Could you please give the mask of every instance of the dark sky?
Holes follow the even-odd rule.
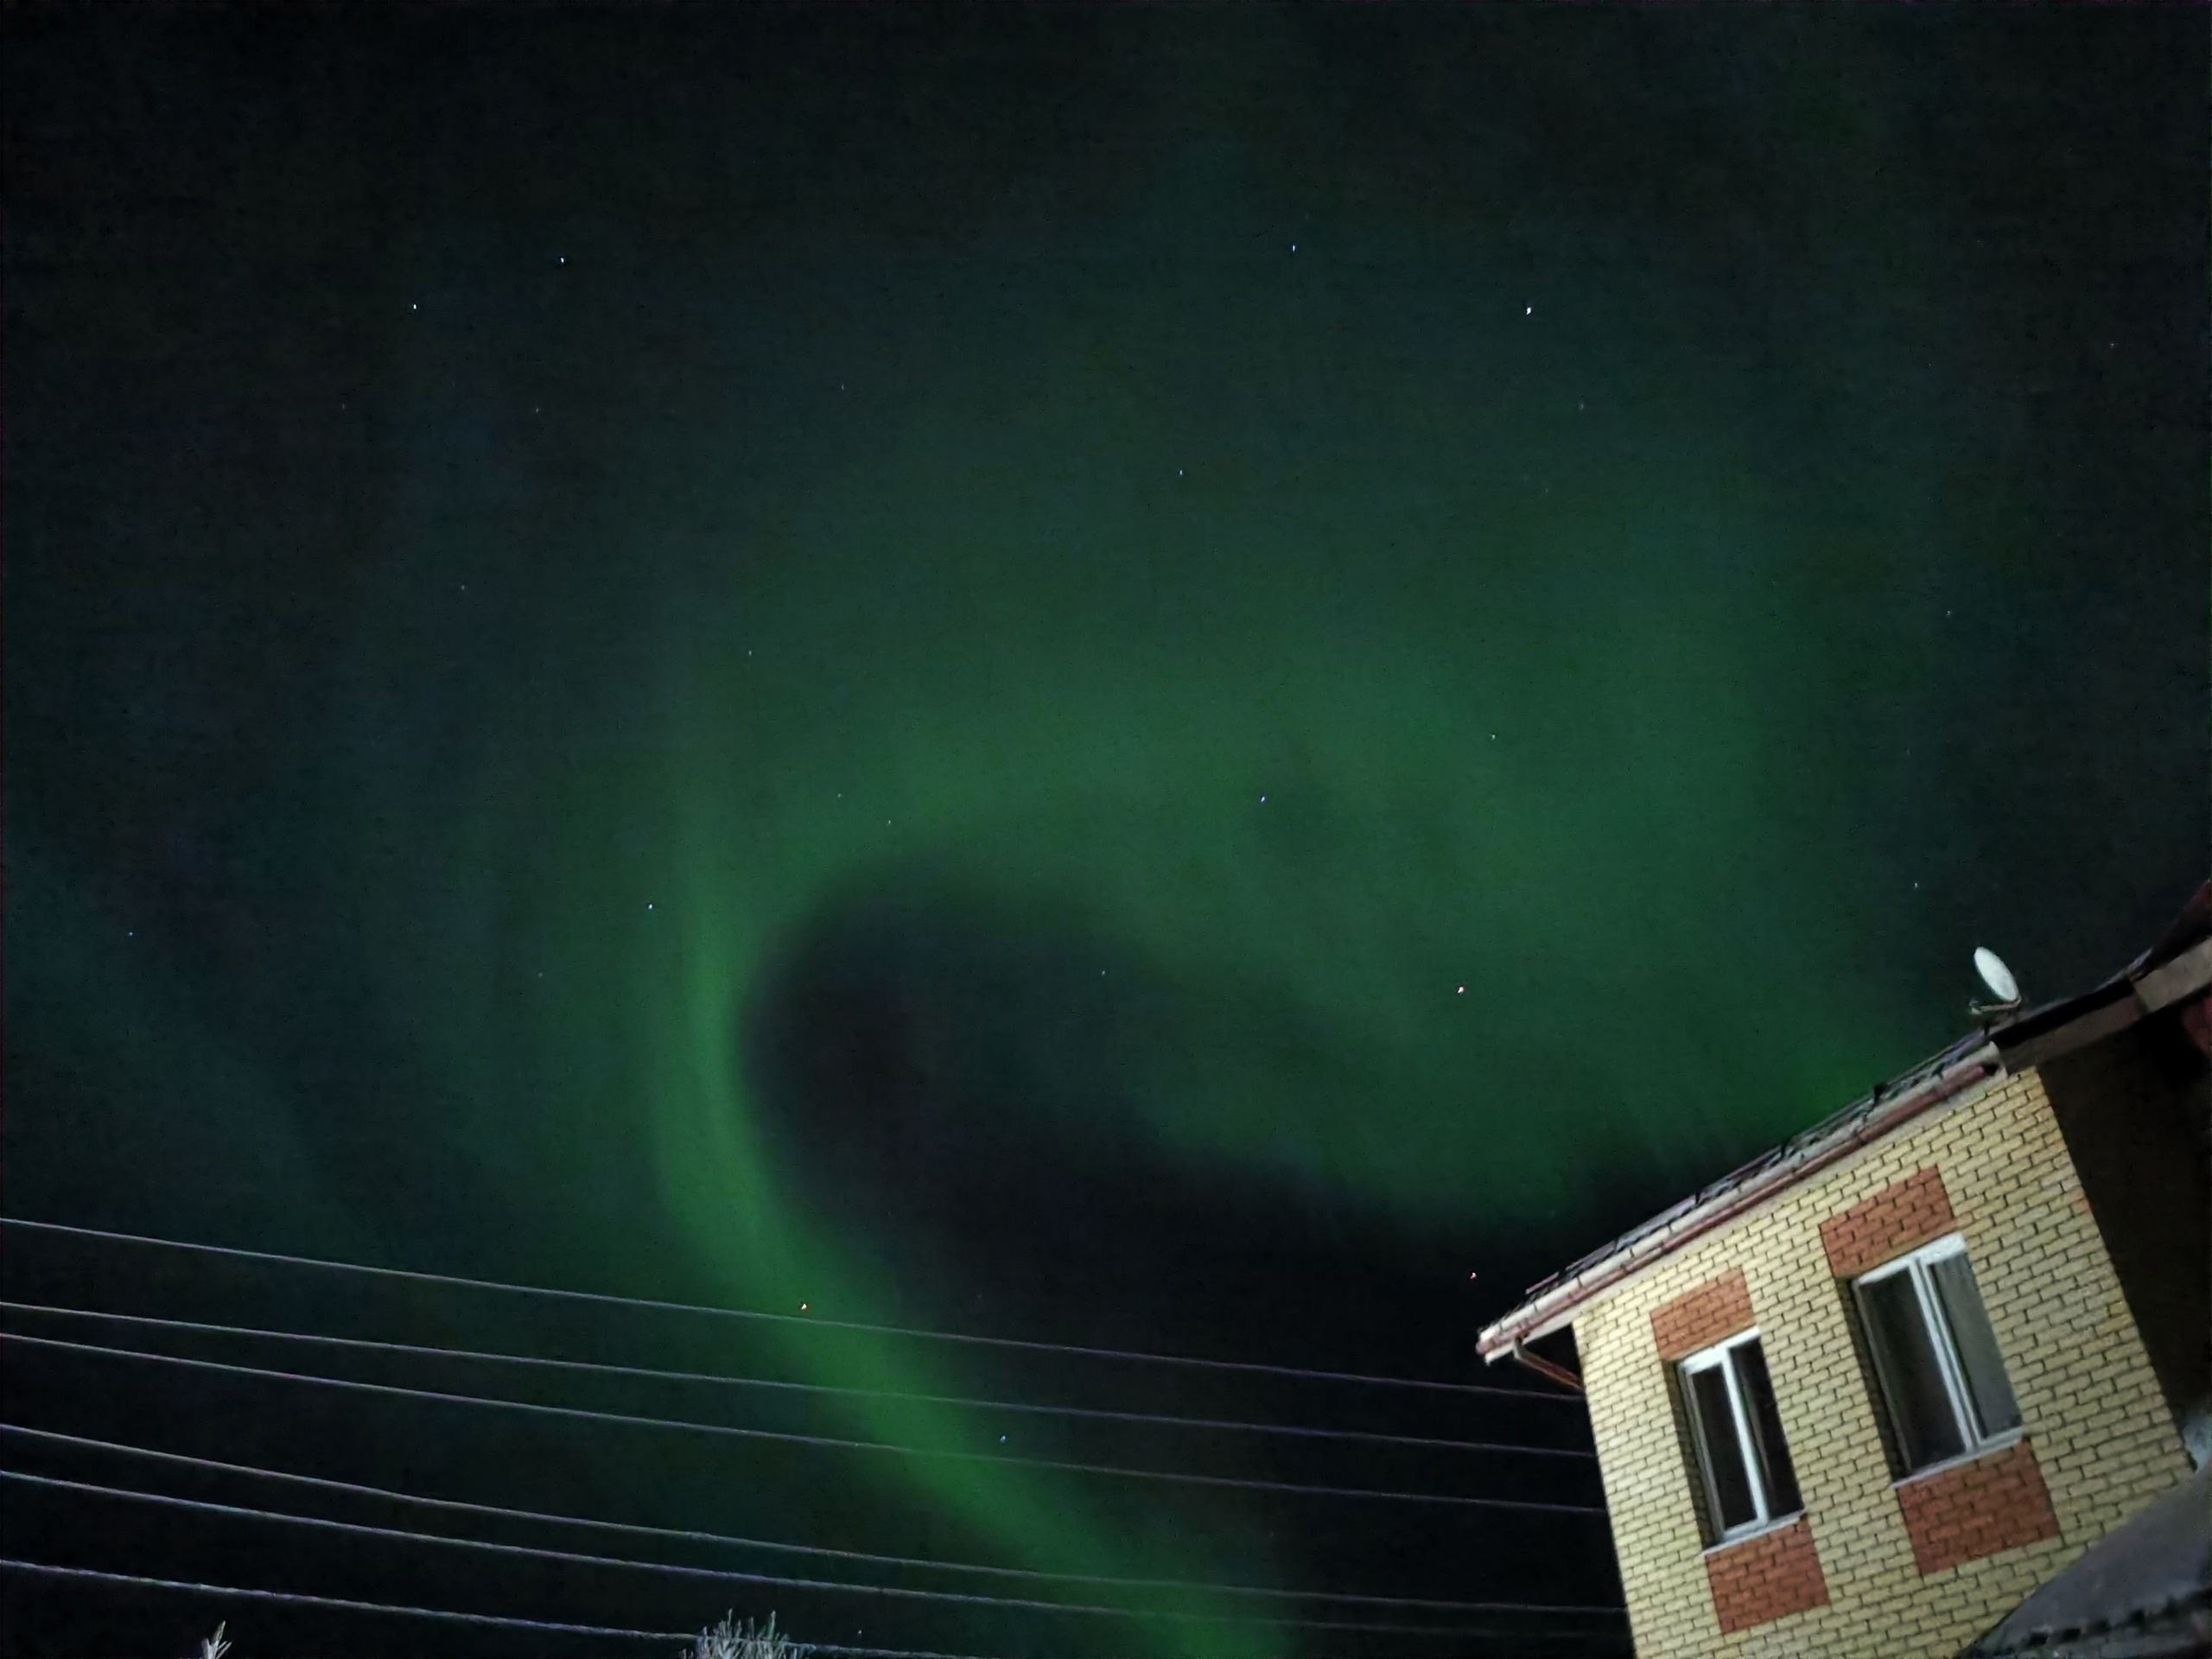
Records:
[[[539,1283],[1016,1336],[1482,1382],[1471,1339],[1524,1285],[1959,1035],[1983,944],[2039,999],[2083,988],[2142,947],[2207,871],[2207,24],[2200,10],[968,8],[392,13],[10,8],[5,94],[5,1210],[9,1214]],[[10,1421],[480,1500],[1005,1566],[1474,1599],[1617,1599],[1603,1522],[560,1427],[9,1344]],[[0,1264],[18,1299],[901,1389],[1577,1446],[1577,1408],[1155,1370],[388,1287],[10,1231]],[[176,1578],[671,1630],[772,1607],[801,1637],[1001,1656],[1618,1653],[1621,1649],[924,1610],[461,1558],[16,1488],[5,1505],[7,1553]],[[810,1405],[140,1335],[19,1314],[10,1328],[406,1382],[894,1441],[1301,1482],[1595,1502],[1588,1464],[1084,1424],[842,1396]],[[10,1650],[176,1652],[227,1616],[239,1656],[628,1651],[8,1580]],[[403,1513],[13,1442],[5,1467],[404,1526]]]

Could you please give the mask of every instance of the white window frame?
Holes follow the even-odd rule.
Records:
[[[1963,1235],[1955,1233],[1917,1249],[1853,1281],[1853,1300],[1862,1324],[1869,1332],[1868,1348],[1892,1426],[1897,1422],[1897,1386],[1879,1344],[1872,1338],[1861,1288],[1902,1274],[1910,1274],[1921,1317],[1929,1332],[1942,1387],[1955,1419],[1962,1452],[1904,1471],[1905,1480],[1981,1455],[2018,1440],[2022,1430],[2017,1426],[1984,1435],[1980,1429],[1948,1315],[1942,1306],[1928,1269],[1932,1262],[1967,1253]]]
[[[1725,1363],[1730,1351],[1761,1338],[1756,1326],[1676,1362],[1676,1368],[1708,1510],[1714,1530],[1714,1548],[1742,1540],[1802,1513],[1802,1506],[1783,1516],[1775,1515],[1754,1440],[1749,1414],[1732,1363]],[[1718,1491],[1702,1421],[1690,1382],[1693,1374],[1718,1368],[1727,1392],[1736,1439],[1755,1513],[1752,1519],[1731,1528],[1723,1526],[1719,1510]]]

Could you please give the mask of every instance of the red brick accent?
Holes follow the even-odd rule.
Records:
[[[1971,1560],[2058,1535],[2049,1495],[2030,1444],[2023,1440],[2001,1451],[1897,1484],[1895,1490],[1920,1574],[1926,1576]]]
[[[1931,1166],[1897,1182],[1820,1225],[1821,1236],[1834,1276],[1853,1279],[1955,1228],[1955,1217],[1939,1173]]]
[[[1650,1315],[1655,1339],[1662,1359],[1671,1360],[1699,1351],[1754,1323],[1744,1271],[1736,1268],[1657,1307]]]
[[[1705,1558],[1713,1601],[1724,1634],[1730,1634],[1829,1603],[1825,1580],[1807,1519],[1802,1516],[1792,1523],[1710,1553]]]

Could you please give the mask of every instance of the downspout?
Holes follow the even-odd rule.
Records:
[[[1524,1366],[1580,1395],[1584,1392],[1580,1378],[1573,1371],[1540,1356],[1529,1352],[1516,1340],[1510,1350],[1511,1357]]]

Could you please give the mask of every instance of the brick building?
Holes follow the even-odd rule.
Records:
[[[1955,1656],[2097,1541],[2183,1480],[2208,1454],[2208,1056],[2212,1039],[2212,889],[2202,890],[2153,948],[2094,991],[2029,1012],[2007,1007],[1971,1037],[1542,1283],[1478,1340],[1485,1359],[1519,1358],[1586,1391],[1637,1655],[1645,1659],[1698,1656]],[[1581,1373],[1542,1352],[1569,1331]]]

